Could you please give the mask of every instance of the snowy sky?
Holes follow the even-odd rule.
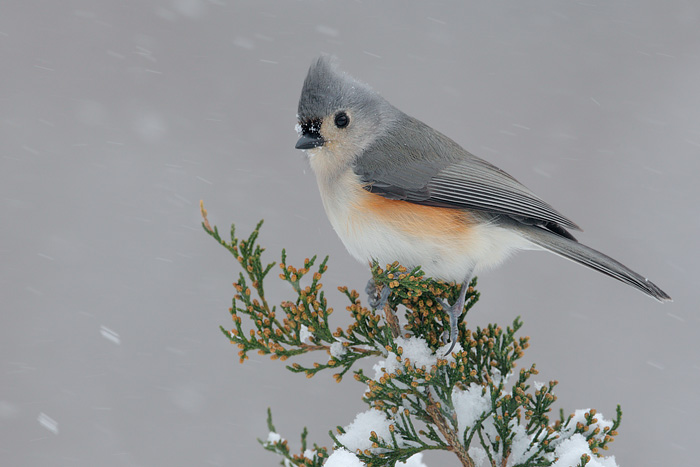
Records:
[[[331,256],[324,286],[334,307],[337,326],[348,323],[337,285],[363,290],[368,271],[347,254],[325,217],[314,178],[302,154],[294,149],[296,104],[309,63],[320,51],[337,54],[344,69],[374,87],[396,106],[450,136],[467,149],[504,169],[585,229],[578,238],[648,276],[673,296],[675,303],[662,305],[615,281],[545,253],[524,252],[478,280],[482,299],[473,311],[471,324],[509,323],[519,314],[532,341],[524,363],[537,362],[540,380],[558,379],[559,404],[568,410],[593,406],[610,417],[619,402],[624,412],[620,435],[610,448],[620,465],[695,465],[693,421],[700,417],[700,325],[696,294],[700,231],[698,174],[700,162],[700,4],[688,1],[572,1],[424,2],[408,7],[402,2],[368,2],[181,0],[126,1],[90,0],[5,1],[0,9],[0,104],[0,294],[3,298],[3,324],[0,328],[0,459],[9,465],[233,465],[275,465],[277,460],[254,441],[267,436],[265,413],[271,406],[279,432],[294,444],[303,426],[310,427],[310,440],[329,446],[328,429],[349,425],[366,408],[360,401],[363,388],[348,378],[342,386],[322,374],[311,380],[284,371],[282,363],[255,356],[243,366],[217,326],[226,325],[237,265],[200,229],[198,203],[204,198],[211,220],[225,232],[232,221],[246,234],[261,217],[267,219],[261,237],[271,261],[286,247],[292,264],[314,254]],[[270,302],[290,297],[284,286],[267,285]],[[452,461],[451,455],[429,455],[418,461],[430,466]]]

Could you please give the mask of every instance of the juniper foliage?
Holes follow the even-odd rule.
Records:
[[[523,323],[518,317],[505,329],[495,324],[469,330],[464,319],[478,300],[475,277],[469,287],[464,312],[459,320],[458,344],[450,355],[443,355],[447,347],[442,337],[449,333],[449,320],[441,305],[456,300],[461,286],[425,277],[419,267],[410,271],[398,264],[372,265],[371,272],[377,288],[388,287],[391,291],[384,309],[376,310],[364,305],[358,293],[345,287],[338,288],[348,299],[346,310],[352,317],[351,325],[332,329],[329,318],[333,312],[326,299],[321,281],[327,269],[328,256],[319,262],[316,256],[305,259],[300,269],[288,264],[284,249],[279,262],[264,263],[261,257],[265,250],[257,242],[262,220],[246,239],[239,239],[232,224],[229,241],[222,239],[218,229],[209,224],[206,211],[201,205],[204,230],[234,256],[242,270],[233,286],[236,291],[229,309],[234,325],[220,330],[238,349],[239,361],[244,362],[252,351],[284,361],[301,354],[313,353],[319,357],[311,367],[292,362],[286,369],[310,377],[329,369],[338,383],[351,371],[354,379],[367,387],[363,400],[372,409],[385,414],[388,431],[370,430],[364,445],[348,441],[346,429],[340,426],[330,434],[336,450],[345,448],[368,466],[393,466],[422,451],[443,450],[453,452],[464,466],[549,466],[555,464],[568,445],[576,440],[585,440],[587,447],[574,465],[584,467],[614,440],[622,417],[619,405],[614,420],[606,421],[594,410],[578,411],[566,418],[562,411],[554,422],[550,418],[556,397],[553,392],[557,382],[533,383],[530,378],[538,373],[534,365],[516,371],[517,362],[529,344],[529,338],[518,335]],[[300,454],[292,454],[285,439],[277,434],[268,410],[269,437],[260,441],[264,448],[280,456],[282,465],[320,467],[329,457],[329,449],[314,444],[313,449],[307,448],[307,429],[302,430]],[[291,286],[292,298],[271,307],[265,296],[264,281],[276,266],[280,268],[279,278]],[[364,358],[377,362],[375,376],[353,366]],[[465,416],[462,400],[472,401],[479,409],[470,417]]]

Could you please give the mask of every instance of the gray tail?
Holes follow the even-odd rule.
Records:
[[[672,300],[670,296],[649,280],[615,260],[591,248],[542,228],[521,224],[509,226],[520,232],[522,236],[534,244],[565,258],[593,269],[634,287],[661,302]]]

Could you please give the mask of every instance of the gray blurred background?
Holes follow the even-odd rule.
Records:
[[[558,403],[566,412],[593,406],[610,418],[618,402],[624,409],[623,425],[611,451],[622,466],[697,466],[697,421],[700,416],[700,323],[698,310],[700,122],[700,8],[696,1],[570,1],[368,2],[278,2],[210,0],[131,0],[3,1],[0,5],[0,284],[2,315],[0,331],[0,463],[4,466],[277,465],[278,460],[255,443],[266,436],[265,411],[271,405],[279,431],[296,447],[302,426],[310,427],[310,440],[330,446],[327,430],[350,423],[361,409],[363,388],[350,378],[340,386],[324,373],[312,380],[285,371],[282,364],[254,354],[244,366],[217,326],[231,326],[228,311],[238,264],[201,230],[198,203],[203,198],[212,222],[225,231],[232,221],[246,235],[260,218],[267,219],[261,237],[271,262],[285,246],[293,263],[315,253],[332,256],[324,285],[336,310],[334,325],[348,323],[337,285],[363,288],[369,272],[347,254],[324,215],[314,178],[301,152],[294,150],[296,101],[310,60],[323,50],[339,56],[342,68],[371,85],[399,108],[445,133],[470,150],[506,170],[585,229],[578,238],[647,275],[674,297],[675,303],[661,305],[629,287],[549,254],[526,252],[478,279],[483,298],[469,319],[471,325],[508,324],[519,314],[532,341],[523,363],[537,362],[540,381],[559,379]],[[291,292],[273,278],[267,289],[273,303],[289,297]],[[452,455],[426,455],[428,465],[457,465]]]

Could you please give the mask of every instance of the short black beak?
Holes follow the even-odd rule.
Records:
[[[321,135],[317,133],[306,133],[301,136],[297,142],[295,146],[296,149],[309,149],[319,147],[323,145],[325,141]]]

